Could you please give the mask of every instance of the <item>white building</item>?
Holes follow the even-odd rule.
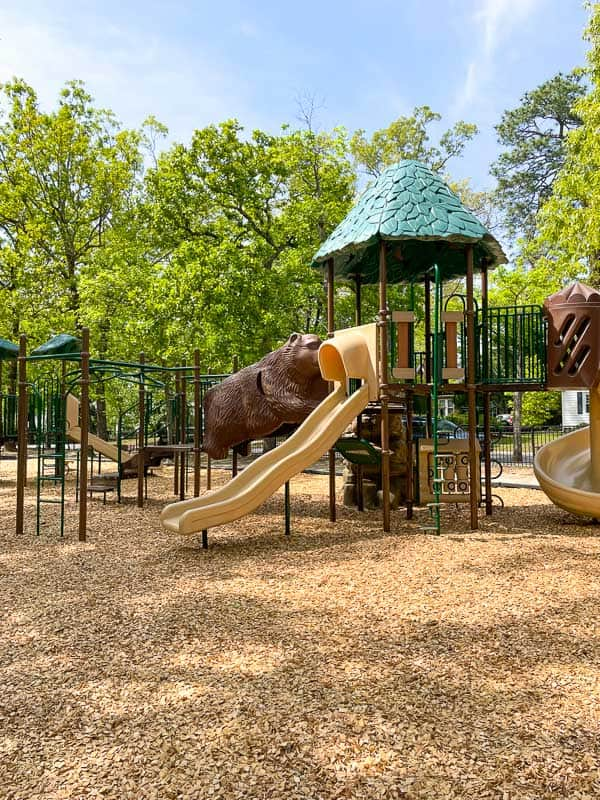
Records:
[[[589,424],[589,392],[586,390],[566,390],[561,392],[562,418],[562,426],[567,427]]]

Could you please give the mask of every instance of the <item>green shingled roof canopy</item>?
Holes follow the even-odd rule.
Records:
[[[5,360],[16,359],[18,355],[19,350],[18,346],[7,340],[0,337],[0,360]]]
[[[418,161],[406,160],[387,168],[363,194],[349,213],[322,245],[314,257],[313,266],[323,268],[330,257],[334,259],[334,274],[342,279],[360,275],[362,284],[377,283],[379,279],[379,244],[381,240],[390,241],[387,250],[387,275],[389,283],[399,283],[422,279],[426,272],[437,262],[443,280],[466,274],[465,246],[472,243],[476,270],[484,265],[491,267],[508,261],[496,240],[439,177]]]

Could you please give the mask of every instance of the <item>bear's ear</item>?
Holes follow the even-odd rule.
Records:
[[[301,335],[295,332],[291,334],[288,340],[288,344],[293,344],[300,336]]]

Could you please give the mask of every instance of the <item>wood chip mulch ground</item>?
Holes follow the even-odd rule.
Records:
[[[361,514],[340,508],[336,526],[327,521],[326,476],[300,476],[292,481],[293,529],[291,538],[283,536],[283,500],[281,492],[249,518],[210,532],[210,550],[202,552],[198,537],[179,538],[160,529],[157,514],[171,495],[172,469],[149,480],[150,501],[142,512],[135,507],[135,482],[126,485],[127,502],[90,500],[89,542],[76,541],[77,510],[70,485],[66,537],[58,539],[53,506],[44,507],[43,535],[35,537],[34,488],[28,489],[26,535],[14,536],[14,477],[6,461],[0,464],[0,799],[9,800],[269,798],[495,798],[499,800],[600,797],[600,530],[553,507],[539,491],[501,490],[507,506],[470,534],[467,509],[444,508],[442,537],[422,534],[423,511],[409,524],[402,511],[393,513],[393,533],[382,534],[379,511]]]

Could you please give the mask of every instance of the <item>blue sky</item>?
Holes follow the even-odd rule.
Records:
[[[349,130],[383,128],[400,114],[410,114],[415,105],[429,105],[444,116],[439,131],[461,118],[477,124],[482,132],[460,160],[449,165],[454,177],[470,177],[478,190],[493,185],[487,168],[498,152],[493,127],[505,109],[517,104],[522,94],[558,72],[584,63],[586,46],[581,37],[587,16],[581,0],[339,0],[305,0],[301,3],[182,0],[171,2],[45,2],[0,0],[0,82],[17,75],[33,85],[44,105],[51,108],[64,81],[81,78],[100,106],[111,108],[125,126],[138,126],[151,113],[169,127],[172,139],[187,142],[195,128],[236,116],[244,126],[276,131],[283,122],[296,122],[298,96],[313,95],[319,103],[318,121],[322,129],[344,124]]]

